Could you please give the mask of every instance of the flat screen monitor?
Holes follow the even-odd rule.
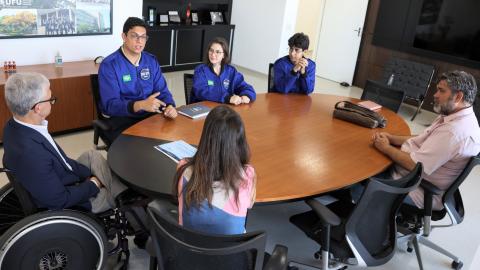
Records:
[[[479,14],[480,8],[480,0],[424,0],[418,21],[415,30],[413,45],[414,48],[445,54],[460,58],[476,61],[480,61],[480,18]]]

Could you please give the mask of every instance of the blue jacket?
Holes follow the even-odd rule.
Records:
[[[161,69],[155,56],[147,52],[142,52],[139,66],[135,66],[126,58],[121,48],[104,59],[100,66],[98,74],[101,102],[101,109],[103,114],[111,116],[119,116],[140,117],[145,116],[148,112],[142,111],[135,113],[133,111],[133,102],[143,100],[155,92],[161,92],[157,98],[167,104],[176,106],[162,74]]]
[[[3,138],[4,152],[3,162],[5,167],[13,172],[15,178],[31,195],[37,207],[55,210],[79,206],[88,210],[91,210],[90,198],[95,196],[100,191],[92,181],[85,181],[86,178],[92,175],[89,169],[83,165],[67,157],[61,148],[57,145],[59,150],[65,159],[72,168],[72,172],[64,163],[58,153],[45,137],[35,130],[17,123],[12,117],[5,125]]]
[[[301,75],[300,72],[293,72],[294,64],[290,60],[288,55],[278,59],[274,64],[274,92],[285,93],[296,93],[309,94],[313,92],[315,84],[315,71],[316,65],[312,60],[308,59],[308,66],[306,67],[306,71],[304,75]]]
[[[195,68],[193,80],[193,84],[191,96],[191,102],[197,102],[207,100],[222,103],[229,103],[230,97],[234,95],[248,96],[252,102],[256,99],[256,93],[252,86],[248,84],[244,81],[243,75],[232,66],[227,64],[223,66],[219,77],[216,75],[209,66],[205,64],[201,64]]]

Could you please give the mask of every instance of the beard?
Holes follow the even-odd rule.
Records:
[[[448,115],[454,112],[455,106],[455,104],[453,100],[453,97],[450,97],[445,104],[441,104],[436,100],[434,101],[434,105],[433,110],[437,113],[444,115]]]

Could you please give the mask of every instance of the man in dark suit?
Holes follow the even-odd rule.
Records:
[[[5,85],[5,96],[6,102],[13,116],[5,125],[3,138],[4,150],[4,166],[11,170],[17,180],[31,195],[38,208],[61,209],[73,207],[80,207],[95,213],[102,212],[115,206],[115,197],[127,188],[112,175],[105,159],[98,152],[91,150],[83,154],[76,160],[70,159],[53,139],[48,131],[48,123],[46,119],[49,115],[56,98],[52,96],[48,79],[43,75],[36,73],[19,73],[9,77]]]

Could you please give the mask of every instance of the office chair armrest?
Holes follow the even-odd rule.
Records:
[[[263,270],[287,270],[288,268],[288,262],[287,257],[288,249],[286,246],[280,245],[276,245],[270,257],[264,267]]]
[[[334,213],[324,205],[314,199],[308,199],[306,202],[312,209],[317,215],[319,217],[320,221],[323,225],[337,226],[341,223],[341,219]]]
[[[422,179],[420,185],[424,190],[424,191],[432,194],[433,195],[439,195],[441,194],[441,190],[429,181],[425,180]]]

